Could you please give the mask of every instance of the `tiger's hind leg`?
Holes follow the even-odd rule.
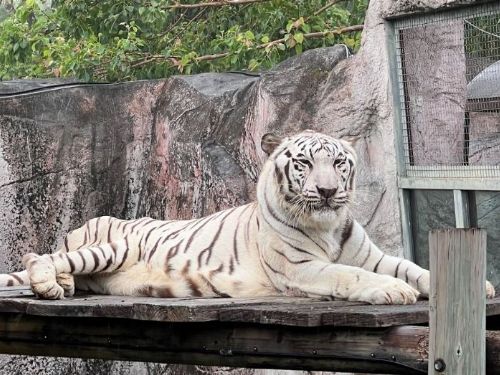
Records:
[[[74,295],[75,289],[74,277],[70,274],[66,273],[57,274],[54,266],[49,259],[37,256],[33,257],[34,254],[30,254],[24,259],[23,257],[23,262],[27,268],[27,272],[30,276],[29,282],[35,294],[46,299],[62,299],[63,297],[69,297]],[[55,275],[55,284],[54,281],[54,277]]]
[[[24,256],[23,262],[28,272],[31,286],[34,293],[41,298],[46,299],[63,299],[65,295],[70,297],[74,292],[74,284],[73,275],[87,275],[104,272],[109,273],[118,270],[123,270],[138,262],[140,253],[138,244],[134,241],[127,238],[116,242],[102,244],[68,252],[58,252],[54,254],[41,256],[32,253]]]
[[[57,284],[56,275],[56,268],[47,255],[39,256],[33,253],[23,256],[23,263],[29,275],[31,287],[35,295],[45,299],[64,299],[64,289]]]
[[[75,276],[77,290],[84,290],[102,294],[144,297],[159,297],[163,298],[178,297],[197,297],[201,296],[201,291],[193,287],[193,282],[186,279],[186,278],[168,274],[161,269],[153,268],[148,267],[143,261],[120,272],[110,273],[102,273],[89,275]]]

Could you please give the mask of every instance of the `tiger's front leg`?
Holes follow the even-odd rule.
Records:
[[[135,246],[127,239],[120,241],[93,246],[69,252],[58,252],[54,254],[41,256],[33,253],[28,254],[23,257],[23,263],[27,270],[29,275],[31,287],[34,293],[41,298],[46,299],[62,299],[66,296],[71,296],[74,292],[74,282],[73,275],[83,275],[96,273],[111,272],[121,269],[125,269],[137,262],[139,254],[138,246]]]
[[[338,261],[342,263],[353,265],[378,274],[391,276],[398,279],[403,280],[411,286],[419,291],[421,296],[428,297],[430,292],[430,272],[425,269],[406,259],[388,255],[382,252],[370,239],[359,223],[353,222],[350,236],[343,244],[342,253]],[[487,298],[493,298],[495,295],[495,291],[491,283],[486,280],[486,294]]]
[[[279,269],[279,264],[272,265],[268,263],[268,274],[274,271],[273,282],[283,289],[298,289],[311,296],[319,296],[332,297],[354,301],[367,302],[373,304],[412,304],[416,302],[419,292],[403,281],[389,276],[366,271],[358,267],[349,266],[318,260],[310,260],[310,261],[298,264],[289,264],[284,268]]]
[[[414,263],[406,259],[390,256],[380,252],[380,256],[374,267],[375,271],[381,274],[392,275],[408,283],[417,289],[418,289],[422,297],[428,298],[430,294],[430,272],[420,267]],[[495,297],[495,290],[492,284],[488,281],[485,281],[485,288],[486,298],[490,299]],[[373,263],[365,268],[366,269],[371,269]]]

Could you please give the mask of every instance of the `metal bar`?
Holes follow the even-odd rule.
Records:
[[[402,122],[406,116],[404,116],[400,94],[400,83],[398,77],[399,68],[401,64],[400,59],[397,55],[395,30],[392,22],[386,22],[387,33],[386,31],[386,47],[388,52],[389,70],[390,84],[393,107],[394,137],[398,176],[406,176],[406,169],[405,165],[409,163],[409,156],[405,156]],[[405,258],[413,261],[415,259],[411,221],[410,191],[399,188],[398,190],[401,224],[401,229],[403,252]]]
[[[398,187],[405,189],[414,189],[447,190],[472,190],[495,191],[500,191],[500,180],[496,179],[480,178],[472,178],[468,179],[460,178],[445,178],[411,177],[400,177],[398,183]]]
[[[395,137],[394,138],[397,163],[398,176],[406,176],[406,170],[405,166],[409,161],[405,155],[403,137],[403,129],[402,122],[404,118],[401,105],[402,105],[400,94],[400,83],[398,77],[398,73],[400,70],[400,62],[396,52],[396,42],[395,29],[393,23],[389,22],[386,22],[386,48],[388,52],[390,86],[392,99],[393,113],[394,133]]]
[[[469,213],[470,227],[476,228],[479,227],[478,220],[477,205],[476,196],[476,192],[474,191],[467,191],[467,198],[469,206]]]
[[[402,226],[403,252],[404,258],[414,261],[415,259],[413,239],[413,235],[411,215],[411,206],[410,197],[411,191],[404,189],[399,189],[399,199],[400,211]]]
[[[414,177],[443,178],[488,178],[495,179],[500,185],[500,166],[480,166],[436,165],[431,166],[407,166],[407,176]]]
[[[410,17],[415,18],[419,17],[422,18],[427,17],[430,15],[435,15],[437,11],[442,14],[442,13],[446,14],[451,13],[450,17],[454,17],[454,14],[472,10],[476,9],[481,6],[488,6],[494,9],[496,4],[498,0],[476,0],[472,2],[453,2],[447,3],[446,8],[444,13],[442,9],[437,9],[432,7],[424,8],[416,10],[404,10],[403,12],[397,13],[394,12],[383,15],[384,19],[388,21],[399,22],[397,21],[403,22]]]
[[[454,190],[454,204],[455,220],[455,224],[456,228],[470,228],[470,217],[469,208],[468,195],[466,191],[460,190]]]
[[[452,5],[450,2],[450,7],[454,7],[456,9],[441,9],[437,13],[435,8],[430,8],[421,12],[415,12],[403,14],[387,16],[385,18],[386,21],[392,21],[397,28],[403,28],[418,24],[422,25],[427,24],[431,21],[436,22],[459,18],[462,18],[464,14],[482,15],[486,15],[500,10],[500,3],[496,0],[475,0],[474,2],[464,3]]]

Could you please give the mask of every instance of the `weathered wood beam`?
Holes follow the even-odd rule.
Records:
[[[383,328],[300,327],[224,322],[178,323],[140,321],[125,319],[34,316],[12,313],[0,313],[0,353],[141,361],[263,368],[274,368],[394,374],[425,374],[427,369],[429,331],[426,327],[410,326]],[[487,337],[487,375],[500,375],[500,332],[490,332]]]
[[[443,230],[431,231],[429,235],[429,245],[431,284],[429,301],[430,309],[430,316],[429,375],[447,374],[460,375],[482,375],[486,374],[485,365],[486,300],[485,285],[486,263],[486,231],[481,229],[447,229]],[[463,194],[458,191],[459,197]]]
[[[0,312],[58,317],[86,317],[117,318],[154,321],[177,322],[195,322],[218,321],[222,322],[268,324],[307,327],[333,326],[338,327],[370,327],[374,328],[407,325],[416,325],[428,322],[428,301],[419,301],[414,305],[368,305],[357,302],[337,301],[324,301],[308,298],[274,297],[198,299],[194,298],[176,298],[124,297],[104,295],[77,295],[68,299],[51,301],[36,299],[28,288],[0,288]],[[486,311],[490,324],[495,319],[500,319],[500,297],[487,301]],[[493,325],[490,329],[497,329]]]

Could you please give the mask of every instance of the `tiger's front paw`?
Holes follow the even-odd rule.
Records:
[[[373,304],[415,304],[420,293],[418,291],[405,282],[399,279],[384,275],[377,275],[370,284],[361,288],[349,297],[349,301],[358,301],[367,302]]]
[[[486,287],[485,285],[486,292],[486,296],[489,300],[490,299],[495,297],[495,290],[492,284],[488,281],[486,281]]]
[[[430,292],[430,272],[426,270],[424,270],[424,272],[417,278],[416,285],[417,288],[420,293],[419,297],[424,298],[429,298]]]
[[[45,255],[42,256],[32,253],[23,256],[23,263],[27,270],[29,275],[31,288],[35,295],[43,299],[64,299],[64,289],[57,284],[55,267],[49,257]]]
[[[429,273],[430,272],[426,271],[426,274],[422,275],[422,277],[418,279],[418,288],[421,294],[420,296],[423,297],[428,298],[430,293],[430,280]],[[485,286],[486,298],[490,299],[495,297],[495,290],[492,284],[488,281],[486,281]]]

